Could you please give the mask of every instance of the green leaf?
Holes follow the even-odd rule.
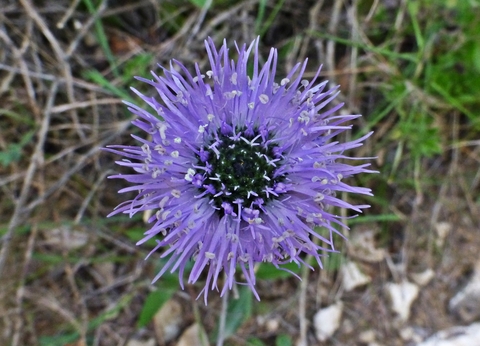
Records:
[[[89,70],[84,73],[85,78],[90,80],[103,87],[107,90],[111,92],[116,96],[125,100],[129,101],[133,101],[132,97],[124,90],[123,90],[119,88],[114,85],[103,76],[99,71],[95,70]]]
[[[479,121],[478,120],[477,115],[471,112],[467,109],[454,97],[447,92],[443,87],[436,83],[432,83],[431,86],[434,90],[438,92],[440,95],[444,97],[447,102],[448,102],[455,108],[462,112],[470,118],[474,123]]]
[[[14,143],[8,144],[5,151],[0,152],[0,163],[3,167],[7,167],[9,165],[13,162],[19,161],[22,155],[22,150],[25,145],[30,142],[35,132],[31,131],[24,135],[19,143]]]
[[[244,286],[239,288],[239,295],[238,299],[234,299],[230,300],[228,305],[224,333],[224,338],[226,339],[235,333],[242,324],[244,322],[251,316],[252,312],[252,292],[248,286]],[[218,337],[218,325],[217,323],[213,337],[215,341]]]
[[[68,344],[72,344],[80,338],[79,333],[75,332],[73,332],[70,334],[47,336],[40,336],[39,341],[39,345],[42,346],[63,346]]]
[[[165,289],[160,288],[155,291],[151,292],[147,297],[145,301],[137,323],[137,327],[139,328],[143,327],[149,323],[160,308],[172,297],[176,290],[169,288]]]
[[[207,0],[190,0],[191,3],[196,6],[200,8],[203,8],[207,2]]]
[[[418,58],[416,53],[398,53],[391,50],[387,48],[376,47],[376,46],[359,43],[351,40],[342,38],[329,34],[325,32],[315,31],[310,31],[309,33],[316,37],[331,40],[348,46],[361,48],[367,52],[371,52],[382,55],[393,60],[399,59],[409,61],[414,63],[418,63]]]
[[[257,35],[260,31],[260,28],[264,18],[267,1],[268,0],[259,0],[258,10],[257,15],[255,22],[255,27],[254,31]]]
[[[117,65],[115,58],[110,48],[107,37],[100,19],[95,20],[95,27],[97,38],[102,49],[106,57],[109,62],[113,72],[115,76],[119,76]],[[97,11],[94,6],[91,0],[83,0],[88,10],[93,16]]]
[[[285,334],[281,334],[279,335],[278,335],[275,341],[275,345],[278,346],[292,346],[292,342],[291,337]]]
[[[247,339],[247,345],[250,346],[266,346],[266,344],[261,340],[257,338],[253,337]]]
[[[339,270],[341,266],[345,261],[345,257],[340,253],[331,253],[324,257],[323,257],[322,261],[324,270],[328,271],[332,271]]]
[[[477,73],[480,72],[480,43],[479,45],[477,41],[473,46],[471,53],[472,57],[473,65]]]
[[[355,218],[349,220],[347,224],[351,225],[363,223],[386,222],[391,222],[402,221],[401,217],[397,215],[392,213],[393,214],[389,214],[367,215],[362,215]]]
[[[30,116],[30,114],[25,110],[17,111],[13,111],[8,109],[0,108],[0,116],[5,116],[11,118],[12,120],[19,121],[24,124],[30,125],[31,127],[35,126],[35,122],[34,117]]]
[[[146,76],[150,70],[154,56],[150,53],[141,53],[125,62],[122,73],[122,80],[126,83],[130,83],[132,79],[136,76]]]
[[[261,263],[256,273],[256,277],[259,279],[268,280],[274,280],[282,278],[287,278],[292,275],[290,272],[283,270],[277,268],[271,264],[267,263]],[[281,268],[289,270],[297,274],[300,272],[300,267],[296,263],[292,262],[281,266]]]
[[[277,4],[274,7],[270,14],[265,21],[262,27],[260,29],[259,27],[259,32],[257,32],[258,35],[263,36],[269,29],[273,23],[276,17],[285,3],[285,0],[279,0]]]

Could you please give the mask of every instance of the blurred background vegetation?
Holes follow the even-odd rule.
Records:
[[[381,173],[356,177],[354,183],[372,188],[376,197],[355,197],[354,202],[372,205],[361,217],[348,220],[350,243],[338,238],[338,253],[325,257],[325,269],[308,272],[290,266],[304,281],[265,265],[258,267],[260,303],[240,287],[227,311],[227,345],[271,345],[318,344],[311,319],[320,308],[341,300],[345,306],[341,328],[324,345],[363,345],[357,335],[372,329],[379,344],[400,345],[411,343],[399,333],[406,325],[418,328],[422,337],[463,321],[448,309],[448,300],[470,276],[478,257],[480,149],[480,0],[171,0],[117,1],[81,0],[0,0],[0,297],[0,324],[5,345],[176,345],[192,324],[203,330],[212,344],[216,339],[221,301],[216,293],[210,294],[208,307],[195,300],[202,285],[180,290],[175,274],[163,278],[153,287],[150,282],[163,263],[153,258],[143,262],[151,246],[134,247],[147,227],[140,215],[130,220],[124,217],[104,218],[125,197],[115,194],[124,183],[105,179],[120,168],[114,166],[115,157],[98,149],[109,144],[131,143],[131,117],[120,100],[139,101],[129,87],[152,93],[135,79],[177,58],[191,70],[195,61],[204,67],[207,61],[203,40],[210,36],[217,42],[249,42],[259,35],[264,58],[272,46],[279,50],[279,79],[297,62],[309,58],[307,78],[312,78],[319,65],[323,64],[321,77],[342,88],[337,102],[345,102],[343,112],[364,114],[344,140],[375,130],[374,135],[353,155],[373,157],[372,166]],[[432,282],[422,288],[409,320],[400,323],[389,307],[385,286],[427,269],[436,273]],[[369,279],[367,284],[348,292],[343,288],[341,265],[353,261]],[[166,302],[177,313],[174,336],[165,337],[166,318],[152,319]],[[368,243],[382,254],[376,261],[360,256],[358,248]]]

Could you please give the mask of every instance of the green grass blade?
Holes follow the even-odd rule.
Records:
[[[106,57],[110,64],[113,73],[117,78],[119,75],[115,58],[110,48],[107,37],[104,30],[100,19],[95,20],[95,27],[97,38],[102,49]],[[91,0],[83,0],[90,14],[95,14],[96,10]]]

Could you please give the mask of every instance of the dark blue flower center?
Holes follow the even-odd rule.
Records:
[[[285,175],[275,176],[275,172],[281,163],[276,144],[269,144],[269,136],[264,134],[263,138],[258,130],[251,130],[249,135],[240,129],[235,136],[232,132],[228,135],[220,134],[208,147],[203,148],[208,154],[208,163],[211,167],[210,172],[205,175],[204,185],[200,189],[204,191],[210,190],[210,196],[214,201],[214,205],[223,213],[228,212],[230,206],[236,209],[235,204],[241,203],[245,207],[251,207],[252,203],[259,205],[267,202],[278,194],[277,186],[285,180]]]

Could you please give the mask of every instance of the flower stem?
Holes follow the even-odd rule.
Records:
[[[225,293],[222,298],[222,304],[220,317],[219,324],[219,328],[216,346],[223,346],[224,341],[225,337],[225,327],[227,311],[228,303],[229,290],[226,290]]]

